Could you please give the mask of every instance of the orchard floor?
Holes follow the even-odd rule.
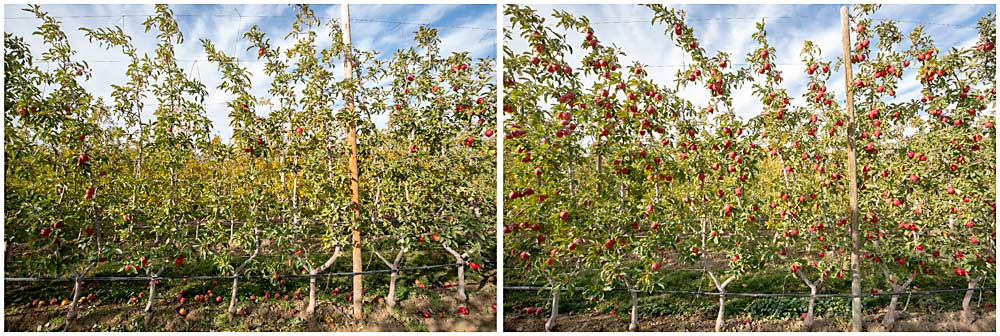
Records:
[[[399,302],[395,308],[390,309],[373,296],[366,295],[365,320],[356,323],[351,316],[351,303],[341,298],[320,297],[315,314],[307,318],[301,313],[308,301],[308,295],[298,299],[252,303],[242,301],[237,307],[244,307],[245,316],[237,316],[231,324],[227,318],[228,294],[221,303],[195,302],[191,300],[182,305],[170,293],[155,301],[153,313],[143,314],[146,299],[136,304],[98,301],[82,304],[77,319],[68,330],[73,331],[343,331],[494,331],[496,327],[496,286],[487,283],[480,290],[478,284],[470,283],[467,288],[469,314],[463,316],[456,311],[459,306],[454,288],[429,288],[412,294]],[[12,305],[8,302],[4,316],[6,331],[60,331],[69,306],[50,306],[34,307],[29,303]],[[178,311],[182,306],[189,311],[187,316],[179,316]],[[431,318],[421,316],[423,311],[430,312]]]
[[[910,291],[952,289],[957,291],[936,293],[930,295],[904,294],[898,296],[896,324],[892,331],[996,331],[995,291],[982,291],[973,294],[971,304],[979,319],[969,326],[959,321],[966,283],[949,274],[932,274],[916,277],[911,284]],[[584,270],[574,277],[575,290],[562,292],[559,302],[560,315],[556,321],[558,331],[627,331],[631,301],[627,291],[603,289],[599,270]],[[701,295],[657,293],[639,292],[637,299],[640,329],[644,331],[713,331],[719,308],[717,297]],[[802,331],[802,317],[808,308],[808,297],[762,297],[728,296],[725,305],[725,331],[768,331],[781,332]],[[551,308],[551,293],[547,291],[512,289],[504,291],[504,331],[542,331]],[[730,293],[808,293],[809,289],[794,274],[779,266],[772,266],[757,272],[748,273],[732,281],[727,288]],[[665,290],[693,293],[717,291],[711,280],[702,270],[679,264],[657,274],[654,280]],[[850,331],[851,301],[843,297],[820,297],[815,302],[815,322],[812,331]],[[885,331],[881,324],[892,296],[881,295],[862,298],[866,331]],[[823,284],[819,294],[834,294],[851,293],[849,278],[829,277]],[[516,269],[510,268],[505,271],[505,286],[545,286],[545,280],[516,278]],[[862,279],[862,290],[884,293],[888,285],[884,279],[872,277]],[[979,287],[991,288],[996,286],[991,274]]]
[[[980,313],[980,318],[970,325],[959,322],[959,312],[951,312],[935,314],[923,313],[902,314],[892,331],[919,332],[929,331],[942,332],[996,332],[996,311],[992,310]],[[626,331],[629,323],[629,317],[626,312],[613,315],[606,313],[571,313],[567,315],[560,315],[557,321],[557,331],[574,332],[603,332]],[[640,316],[640,327],[642,331],[689,331],[712,332],[715,325],[714,316],[670,316],[644,317]],[[736,318],[728,318],[723,331],[752,332],[780,332],[803,331],[801,321],[783,320],[756,320]],[[504,331],[511,332],[543,332],[548,312],[536,315],[514,314],[505,314]],[[833,332],[849,330],[849,321],[845,319],[832,319],[817,317],[812,331]],[[866,317],[865,331],[886,331],[881,325],[882,314]]]

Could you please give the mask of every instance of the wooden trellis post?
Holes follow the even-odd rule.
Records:
[[[861,332],[863,328],[863,314],[861,296],[860,254],[859,256],[860,244],[858,196],[855,134],[856,130],[854,110],[851,52],[851,45],[849,15],[847,6],[842,6],[840,11],[842,31],[842,44],[844,52],[844,67],[846,95],[847,135],[848,139],[847,158],[849,193],[849,210],[850,234],[852,243],[851,254],[851,263],[852,283],[851,287],[852,299],[852,308],[851,329],[855,332]]]
[[[351,191],[352,205],[355,222],[360,218],[359,185],[359,178],[357,158],[358,152],[357,145],[356,122],[353,118],[354,106],[352,93],[349,89],[346,97],[345,107],[352,117],[348,127],[348,139],[350,150],[349,168],[351,180]],[[355,274],[353,278],[353,314],[356,319],[361,320],[362,316],[363,289],[362,276],[361,235],[360,228],[355,227],[352,234],[352,269]],[[346,48],[344,58],[345,79],[350,80],[353,76],[353,60],[351,56],[351,42],[349,4],[341,4],[343,40]]]

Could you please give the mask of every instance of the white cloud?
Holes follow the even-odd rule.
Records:
[[[269,4],[248,5],[171,5],[186,41],[176,49],[180,68],[203,82],[208,92],[205,109],[213,125],[212,133],[220,135],[226,142],[231,136],[226,103],[232,96],[218,89],[221,76],[215,64],[207,62],[200,39],[209,38],[221,50],[231,56],[236,56],[252,75],[253,95],[268,97],[271,80],[264,73],[264,63],[258,61],[255,50],[246,50],[250,43],[242,35],[254,25],[258,25],[271,40],[272,46],[284,50],[294,44],[294,40],[284,40],[294,18],[293,8],[287,5]],[[477,5],[352,5],[352,33],[356,47],[366,49],[375,48],[388,58],[398,49],[413,45],[411,32],[418,26],[410,23],[432,23],[438,25],[446,46],[443,51],[472,50],[474,57],[495,57],[495,33],[483,38],[485,31],[457,27],[494,27],[496,20],[495,7]],[[152,54],[156,47],[155,31],[146,34],[141,22],[154,11],[152,5],[43,5],[42,9],[59,19],[74,48],[79,52],[75,59],[88,61],[95,76],[83,84],[90,92],[110,102],[111,85],[125,83],[124,75],[128,59],[118,50],[107,50],[89,42],[78,27],[98,28],[121,25],[139,51]],[[23,37],[32,45],[34,55],[39,55],[43,50],[42,40],[31,34],[39,23],[31,14],[20,10],[24,5],[4,5],[4,31]],[[321,48],[330,45],[326,20],[341,17],[338,5],[312,5],[315,14],[324,21],[317,31],[317,42]],[[155,98],[149,97],[144,117],[150,119]],[[344,77],[339,65],[334,71],[338,79]],[[387,22],[404,22],[408,24],[395,24]]]
[[[745,63],[747,53],[759,47],[751,36],[756,29],[755,23],[766,17],[767,40],[776,50],[776,69],[782,72],[783,84],[794,101],[807,92],[805,67],[800,54],[804,40],[811,40],[822,49],[822,60],[833,61],[842,56],[839,7],[830,5],[748,5],[744,6],[698,5],[670,6],[687,11],[687,23],[692,26],[701,45],[711,56],[718,50],[730,52],[732,63]],[[690,62],[664,33],[666,26],[649,26],[652,12],[645,7],[632,5],[605,5],[545,6],[531,6],[551,24],[553,9],[565,10],[574,15],[588,17],[601,43],[618,45],[627,56],[622,59],[623,65],[638,61],[649,66],[650,77],[657,82],[673,88],[674,74],[681,65]],[[955,25],[974,25],[977,18],[996,7],[976,5],[895,5],[883,7],[874,17],[900,19],[899,27],[904,36],[920,22],[929,23],[925,28],[941,49],[974,44],[977,30]],[[745,85],[733,94],[734,108],[738,116],[745,118],[759,114],[762,107],[758,97],[753,97],[750,85]],[[906,99],[920,97],[920,83],[913,79],[914,70],[912,65],[905,74],[897,96]],[[840,69],[831,69],[832,75],[826,86],[837,95],[837,100],[843,102],[845,89],[843,75]],[[708,102],[707,92],[698,85],[681,90],[680,95],[702,106]],[[526,51],[528,46],[518,37],[510,46],[516,52]],[[569,43],[576,47],[583,36],[572,32],[567,35]],[[582,52],[566,58],[575,67],[581,66]],[[590,85],[592,79],[588,79],[583,85]]]

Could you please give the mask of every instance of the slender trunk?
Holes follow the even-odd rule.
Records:
[[[889,306],[887,307],[887,311],[883,319],[883,327],[888,331],[892,331],[894,324],[896,316],[896,308],[898,300],[898,295],[895,294],[898,293],[894,284],[893,287],[893,294],[891,297]]]
[[[150,312],[152,309],[155,295],[156,283],[155,276],[154,274],[154,279],[150,279],[149,284],[149,293],[146,308],[145,306],[144,312]]]
[[[398,268],[401,262],[403,256],[404,250],[400,250],[397,254],[395,260],[391,263],[382,256],[379,252],[375,252],[376,256],[380,259],[391,269],[389,289],[386,299],[387,306],[391,308],[396,305],[396,284],[398,277]]]
[[[174,213],[177,211],[176,190],[176,181],[177,177],[173,166],[169,167],[170,179],[170,203],[172,216],[172,222],[175,230],[179,230],[177,217]]]
[[[293,225],[298,225],[299,218],[298,205],[298,199],[297,195],[298,191],[298,157],[297,155],[293,157],[293,184],[292,188],[293,192],[292,198],[293,216]]]
[[[882,323],[886,331],[892,331],[896,318],[896,309],[899,295],[903,290],[907,288],[914,278],[916,273],[911,273],[906,281],[901,285],[896,282],[890,282],[893,293],[891,297],[889,306],[888,307]],[[880,268],[887,278],[892,279],[892,277],[888,270],[885,266],[880,264]]]
[[[708,273],[713,282],[716,286],[719,292],[719,310],[717,316],[715,327],[715,332],[721,332],[724,325],[725,301],[726,288],[731,281],[735,279],[735,276],[731,276],[721,283],[720,284],[717,278],[713,272],[709,271]]]
[[[317,268],[310,270],[310,275],[309,304],[305,312],[306,315],[309,316],[315,312],[316,302],[316,275],[319,273],[324,271],[332,265],[340,255],[340,248],[338,245],[335,249],[334,254],[324,264]],[[361,298],[355,298],[355,300],[359,300]]]
[[[288,188],[286,182],[284,168],[279,175],[280,176],[281,190],[282,192],[287,193]],[[287,145],[283,146],[281,154],[279,156],[279,162],[282,167],[285,163],[285,154],[287,150]],[[288,197],[283,194],[282,196]],[[282,201],[286,201],[283,198]]]
[[[813,284],[810,288],[810,295],[808,303],[807,314],[803,324],[804,330],[809,331],[813,327],[814,321],[814,310],[816,298],[817,291],[817,287]]]
[[[66,331],[77,316],[78,310],[78,306],[81,289],[81,279],[88,274],[95,264],[91,263],[84,269],[82,273],[77,274],[77,277],[74,279],[73,296],[72,302],[68,313],[66,319],[64,327]]]
[[[628,330],[632,332],[636,332],[639,331],[638,315],[637,300],[637,292],[635,288],[629,285],[629,291],[631,298],[631,307],[630,322]]]
[[[985,277],[981,275],[981,276],[974,278],[970,278],[967,286],[967,290],[965,293],[962,303],[962,311],[961,318],[963,323],[970,324],[975,321],[976,317],[973,311],[971,306],[971,302],[974,292],[972,289],[976,287],[977,283]]]
[[[236,312],[237,290],[238,292],[239,274],[234,274],[233,282],[231,290],[231,297],[230,304],[228,309],[228,313],[230,320]]]
[[[458,280],[458,287],[456,297],[460,302],[467,302],[468,298],[465,292],[465,282],[464,269],[464,265],[459,265],[457,270]]]
[[[71,306],[66,318],[64,326],[64,331],[68,331],[70,324],[76,319],[77,315],[77,306],[79,301],[80,291],[81,282],[79,277],[74,281],[73,296]]]
[[[316,300],[316,277],[310,277],[309,282],[309,304],[306,310],[306,314],[309,315],[313,314],[315,312]],[[310,272],[310,275],[313,276],[317,274],[315,270]]]
[[[460,254],[446,245],[442,244],[445,250],[456,258],[456,263],[459,264],[457,272],[458,276],[458,282],[456,298],[461,302],[466,302],[468,298],[465,292],[465,283],[464,270],[465,260],[467,256],[464,254]]]
[[[392,268],[394,272],[391,274],[391,278],[389,295],[390,297],[389,306],[392,307],[396,304],[395,296],[396,282],[398,278],[398,268],[402,260],[404,250],[398,252]]]
[[[553,287],[551,291],[552,291],[552,304],[550,316],[545,325],[545,331],[551,332],[556,330],[556,319],[558,315],[558,311],[560,291],[559,288]]]
[[[717,315],[715,326],[715,332],[721,332],[724,324],[724,317],[725,295],[725,290],[720,290],[719,303],[719,309]]]
[[[803,322],[803,329],[806,331],[810,331],[814,324],[814,311],[817,292],[822,283],[823,279],[822,276],[814,282],[809,280],[807,276],[800,270],[796,270],[795,273],[810,289],[810,294],[808,302],[807,313]]]
[[[147,304],[143,312],[151,312],[155,295],[155,291],[157,280],[158,275],[162,272],[163,268],[161,267],[158,271],[153,274],[149,282],[149,294]]]
[[[386,303],[389,308],[395,307],[396,303],[396,284],[398,277],[398,269],[393,268],[390,275],[390,279],[389,290],[386,299]]]
[[[234,272],[234,276],[233,283],[231,291],[231,298],[229,307],[228,311],[230,320],[236,312],[236,306],[239,277],[246,267],[258,254],[260,250],[260,240],[258,235],[256,238],[256,247],[254,251],[249,258],[242,263]]]
[[[67,316],[67,323],[72,320],[76,318],[77,314],[77,304],[79,300],[80,292],[81,282],[78,277],[75,281],[74,279],[73,295],[72,293],[73,300],[71,304],[70,310]]]

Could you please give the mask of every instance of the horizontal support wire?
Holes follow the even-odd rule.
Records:
[[[453,263],[451,264],[430,265],[407,267],[400,267],[395,271],[388,269],[375,270],[356,272],[343,272],[311,274],[296,274],[278,275],[278,278],[310,278],[333,277],[344,277],[357,275],[390,273],[397,272],[427,270],[439,268],[453,267],[457,267],[465,265],[465,263]],[[151,277],[149,276],[141,277],[106,276],[108,277],[88,277],[80,278],[79,281],[143,281],[169,279],[215,280],[216,279],[233,279],[235,276],[163,276]],[[4,278],[4,282],[72,282],[77,281],[77,278],[47,278],[25,277],[15,277],[11,278]],[[253,278],[248,276],[240,276],[244,279]]]
[[[497,28],[488,27],[436,24],[432,23],[399,21],[375,18],[353,18],[350,22],[371,23],[382,23],[402,25],[419,25],[452,29],[485,30],[495,31]],[[244,18],[294,18],[294,15],[248,15],[226,14],[174,14],[173,17],[221,17]],[[155,14],[121,14],[117,15],[80,15],[50,16],[55,19],[73,19],[96,18],[112,18],[135,17],[151,17]],[[22,16],[18,17],[5,17],[4,20],[17,20],[38,19],[33,16]],[[314,16],[318,19],[331,20],[339,20],[341,17]]]
[[[752,20],[819,20],[827,19],[830,17],[822,16],[773,16],[761,17],[748,16],[744,17],[693,17],[685,18],[685,21],[723,21]],[[979,27],[976,25],[965,25],[942,23],[907,20],[902,20],[883,18],[876,18],[872,17],[871,20],[875,21],[879,21],[903,23],[918,25],[928,25],[967,29]],[[650,24],[651,20],[648,19],[644,20],[628,20],[600,21],[590,22],[590,25],[625,24],[634,24],[641,23]]]
[[[767,16],[761,17],[749,16],[741,17],[687,17],[686,21],[725,21],[748,20],[815,20],[829,18],[817,16]],[[419,25],[455,29],[486,30],[496,30],[496,28],[488,27],[434,24],[428,23],[399,21],[373,18],[354,18],[351,22],[385,23],[403,25]],[[966,29],[979,27],[976,25],[966,25],[932,22],[871,17],[871,20],[923,25],[941,26]],[[292,18],[292,15],[247,15],[225,14],[175,14],[174,17],[230,17],[253,18]],[[153,14],[122,14],[118,15],[77,15],[51,16],[57,19],[102,18],[147,17],[153,16]],[[651,19],[632,20],[596,21],[589,24],[593,25],[651,23]],[[22,16],[18,17],[5,17],[4,20],[16,20],[37,19],[33,16]],[[339,19],[339,17],[315,16],[320,19]]]
[[[820,298],[843,298],[866,297],[909,295],[930,295],[944,293],[973,291],[990,292],[995,292],[996,288],[977,287],[975,288],[961,288],[909,291],[896,293],[890,292],[866,293],[856,296],[849,294],[816,294],[815,297]],[[716,292],[688,291],[679,291],[663,290],[661,291],[653,291],[652,294],[704,295],[715,296],[723,295],[733,297],[802,297],[807,298],[813,296],[806,293],[760,293],[728,292],[724,293]],[[524,291],[529,291],[552,290],[552,287],[542,286],[504,286],[503,290]],[[615,288],[608,291],[629,291],[625,288]],[[584,290],[584,288],[576,287],[575,290]],[[560,290],[568,290],[565,287]]]

